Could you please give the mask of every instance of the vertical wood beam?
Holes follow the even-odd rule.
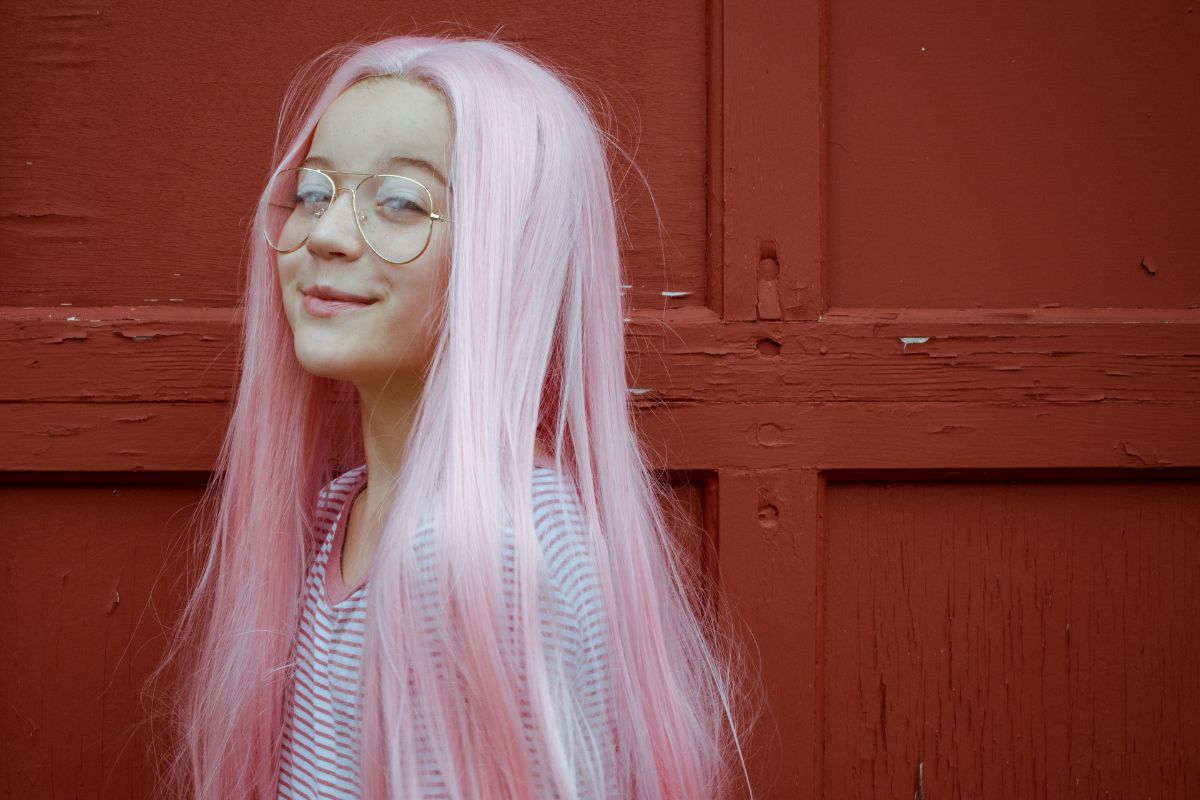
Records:
[[[721,0],[719,13],[710,13],[710,23],[721,27],[713,58],[720,58],[719,87],[710,88],[710,102],[720,99],[721,122],[710,144],[711,169],[718,174],[718,195],[721,203],[720,245],[712,254],[721,270],[721,305],[712,304],[725,320],[809,320],[818,318],[827,306],[824,272],[825,192],[826,7],[820,0],[781,3],[762,0]]]
[[[719,564],[723,595],[743,634],[748,674],[761,677],[761,715],[743,746],[751,771],[750,777],[756,800],[789,800],[821,794],[824,732],[822,674],[821,602],[824,595],[823,521],[824,477],[814,469],[719,470]],[[744,788],[738,797],[750,797]]]

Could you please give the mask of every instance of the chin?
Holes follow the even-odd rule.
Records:
[[[334,380],[351,381],[352,377],[346,374],[343,367],[325,360],[317,360],[302,358],[298,356],[297,360],[303,370],[316,377]]]
[[[293,344],[295,357],[302,369],[315,376],[337,380],[353,380],[353,370],[349,369],[344,348],[330,348],[327,342],[325,347],[308,341],[306,336],[294,336]]]

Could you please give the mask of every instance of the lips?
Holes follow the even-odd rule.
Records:
[[[368,304],[375,302],[375,298],[355,294],[335,289],[331,287],[320,286],[316,286],[309,289],[304,290],[304,294],[323,300],[347,302],[353,303]]]
[[[362,312],[376,302],[378,299],[343,291],[326,286],[315,286],[305,290],[301,304],[304,310],[310,317],[326,319],[352,316]]]

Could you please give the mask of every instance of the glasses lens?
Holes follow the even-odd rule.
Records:
[[[363,235],[372,248],[383,258],[391,262],[403,263],[417,258],[427,248],[432,230],[432,199],[429,190],[417,181],[399,176],[377,175],[366,180],[357,188],[356,199]]]
[[[304,243],[316,217],[329,206],[335,189],[331,179],[319,171],[306,168],[291,168],[277,173],[268,186],[268,201],[266,225],[266,237],[270,245],[277,250],[287,252],[297,249]]]

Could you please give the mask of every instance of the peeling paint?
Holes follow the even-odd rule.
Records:
[[[84,431],[85,426],[79,425],[50,425],[33,432],[37,435],[51,436],[54,437],[78,435]]]
[[[911,344],[922,344],[927,342],[931,337],[926,336],[924,337],[900,337],[903,346],[902,351],[907,352],[907,346]]]
[[[183,335],[183,331],[166,331],[149,329],[144,331],[135,332],[119,329],[114,331],[115,334],[135,341],[149,341],[154,339],[171,337]]]
[[[40,340],[47,344],[60,344],[69,340],[85,340],[89,338],[89,333],[85,330],[80,330],[62,333],[56,336]]]
[[[120,575],[114,581],[111,589],[107,607],[105,611],[106,616],[111,616],[121,601],[119,589]]]
[[[946,424],[935,430],[931,431],[933,433],[945,433],[963,430],[973,430],[975,426],[968,425]]]
[[[777,340],[769,337],[765,337],[758,340],[756,347],[757,352],[763,356],[774,357],[779,356],[782,349],[782,344]]]
[[[1118,444],[1125,455],[1145,466],[1169,466],[1172,462],[1163,460],[1158,457],[1157,452],[1152,452],[1148,454],[1144,454],[1138,446],[1130,442],[1122,441]]]

